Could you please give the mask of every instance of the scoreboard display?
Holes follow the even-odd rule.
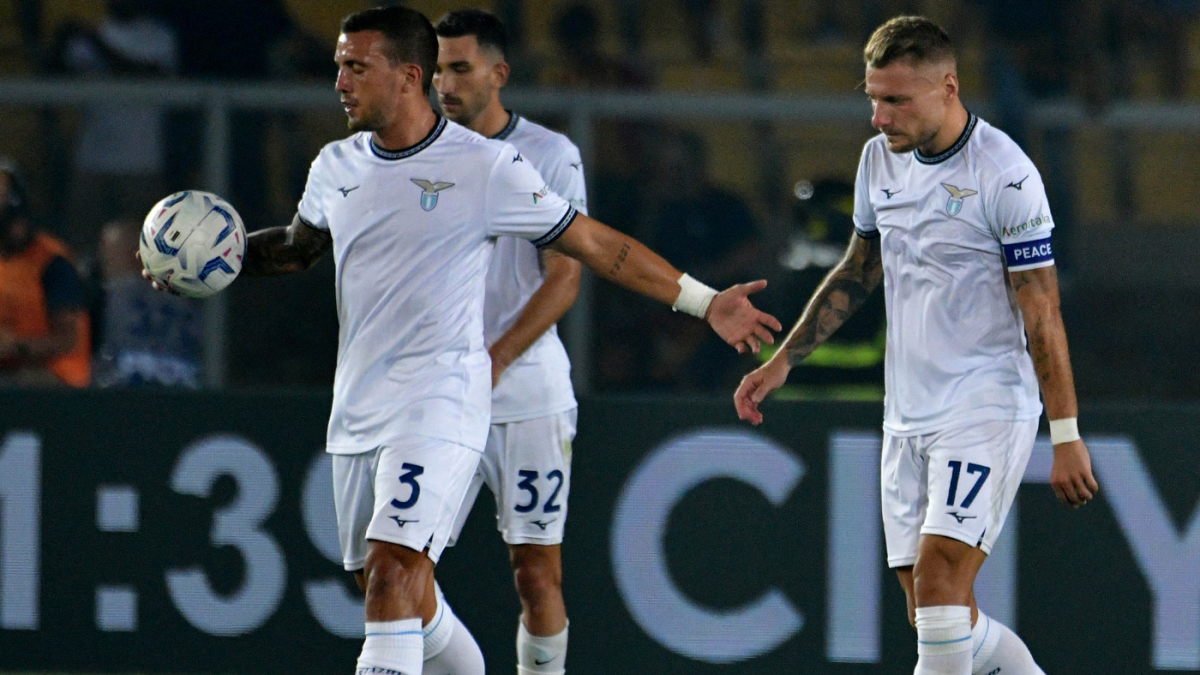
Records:
[[[326,673],[351,668],[362,644],[362,597],[340,563],[329,459],[322,449],[330,398],[318,393],[0,392],[0,670],[138,673]],[[727,400],[594,397],[582,400],[573,454],[571,515],[563,548],[565,594],[572,627],[569,665],[575,673],[891,673],[912,671],[915,641],[895,575],[885,565],[879,510],[880,407],[872,403],[768,403],[762,427],[739,424]],[[1080,417],[1101,487],[1100,497],[1078,511],[1059,506],[1048,485],[1053,450],[1040,438],[1003,534],[981,573],[975,590],[983,611],[1017,629],[1047,673],[1115,672],[1200,671],[1200,472],[1191,443],[1200,436],[1200,407],[1085,406]],[[491,670],[511,670],[518,605],[491,498],[481,496],[457,546],[446,551],[436,572],[451,603],[481,644]]]

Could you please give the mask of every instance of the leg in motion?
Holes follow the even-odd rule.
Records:
[[[423,640],[422,625],[432,617],[437,605],[426,600],[426,589],[432,576],[433,564],[426,554],[397,544],[371,540],[362,576],[365,593],[366,630],[363,649],[358,661],[358,675],[398,673],[404,675],[419,675],[423,660]]]
[[[522,606],[522,614],[518,631],[517,646],[519,675],[546,674],[560,674],[565,672],[568,626],[562,591],[561,545],[518,544],[509,546],[516,587]]]
[[[914,621],[918,635],[918,660],[914,675],[970,675],[972,663],[972,616],[973,586],[976,575],[985,557],[983,552],[960,541],[937,535],[921,535],[917,559],[912,569],[913,595],[915,602]]]

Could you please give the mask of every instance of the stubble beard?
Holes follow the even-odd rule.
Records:
[[[452,121],[462,126],[470,128],[472,124],[485,109],[487,105],[474,108],[470,107],[465,99],[459,99],[460,110],[457,114],[453,115],[447,112],[444,105],[441,106],[443,114]]]
[[[915,139],[905,143],[901,146],[893,148],[889,142],[889,149],[893,152],[899,154],[914,151],[932,142],[941,129],[932,129],[925,132]],[[908,139],[912,137],[906,136],[904,138]]]
[[[357,120],[348,116],[347,125],[350,132],[377,132],[385,127],[383,116],[378,109],[371,109],[363,112]]]

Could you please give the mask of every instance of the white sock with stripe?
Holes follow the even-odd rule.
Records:
[[[438,587],[437,592],[437,609],[433,618],[424,629],[424,660],[423,674],[428,675],[484,675],[485,665],[480,648],[467,628],[461,622],[450,607]]]
[[[972,633],[973,654],[972,665],[972,675],[1045,675],[1036,663],[1023,641],[1009,628],[980,611],[977,616],[976,623]]]
[[[918,637],[918,660],[913,675],[970,675],[972,662],[972,642],[971,609],[966,606],[917,607],[915,620]]]
[[[367,622],[363,647],[357,663],[356,675],[420,675],[423,658],[423,636],[420,617],[386,622]]]

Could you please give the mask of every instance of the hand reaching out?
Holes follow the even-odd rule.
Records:
[[[755,308],[747,296],[761,290],[767,286],[765,279],[753,282],[735,285],[719,293],[712,301],[708,309],[706,320],[723,340],[737,349],[739,353],[744,353],[748,350],[754,353],[759,353],[761,343],[774,344],[774,338],[771,331],[780,331],[783,327],[776,318]]]

